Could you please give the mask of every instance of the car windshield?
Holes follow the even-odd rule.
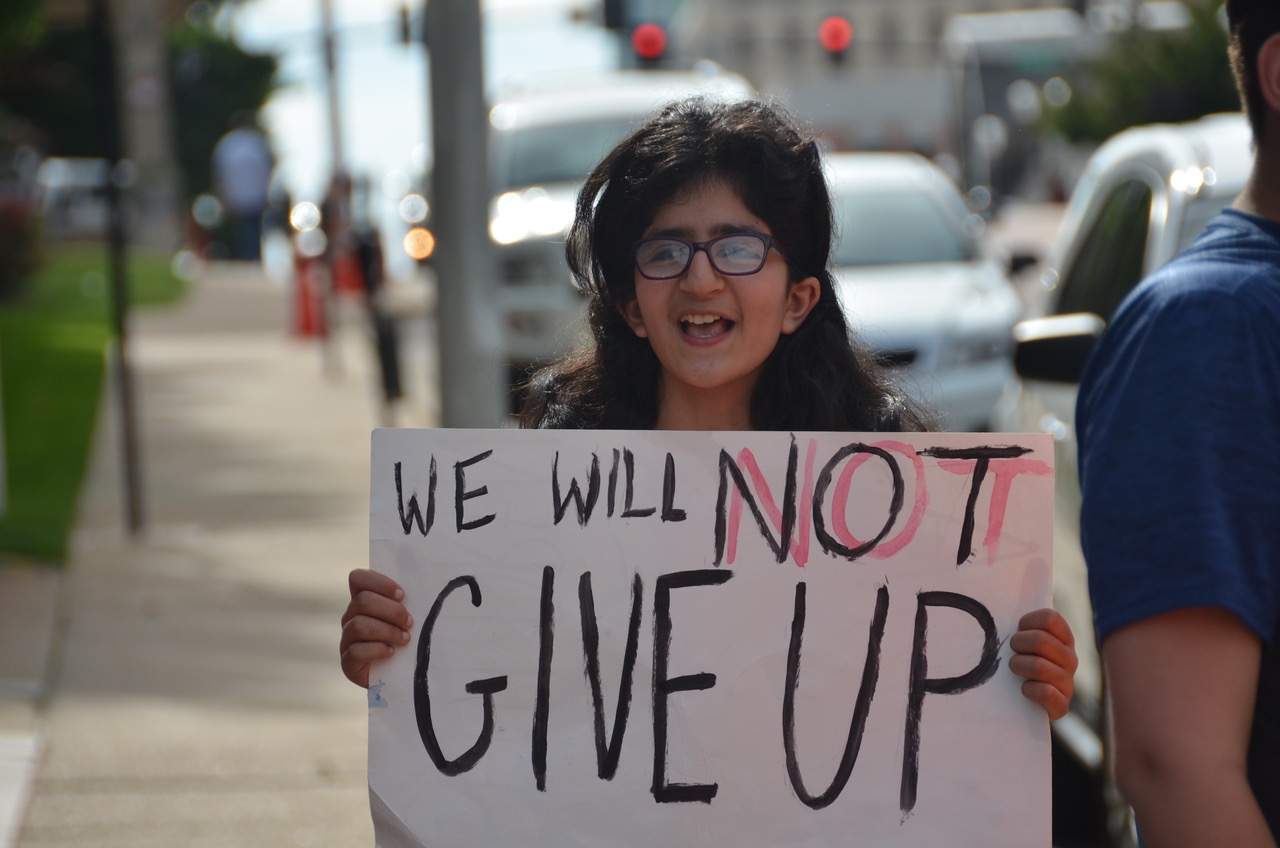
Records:
[[[970,261],[976,256],[975,246],[961,228],[963,209],[949,216],[933,197],[919,190],[876,190],[846,190],[835,197],[838,241],[834,251],[834,265],[843,266]]]
[[[493,132],[494,149],[493,162],[499,191],[560,182],[581,182],[610,149],[632,129],[633,122],[630,118],[615,118],[564,124],[526,127],[515,130]]]

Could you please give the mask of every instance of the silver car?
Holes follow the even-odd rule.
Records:
[[[825,157],[837,222],[837,241],[832,255],[837,289],[855,335],[892,366],[901,385],[938,416],[941,427],[954,431],[981,431],[989,429],[996,403],[1013,375],[1011,329],[1021,313],[1020,300],[1009,278],[1008,261],[989,252],[979,238],[985,225],[980,217],[969,212],[950,177],[927,158],[906,153],[833,153]]]

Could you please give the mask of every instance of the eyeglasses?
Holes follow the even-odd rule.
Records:
[[[636,266],[641,276],[651,280],[667,280],[681,276],[689,267],[696,251],[705,251],[713,268],[723,274],[733,276],[749,275],[760,271],[774,242],[770,235],[750,233],[735,233],[700,242],[694,242],[668,237],[646,239],[633,244]]]

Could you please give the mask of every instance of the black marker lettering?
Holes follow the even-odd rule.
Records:
[[[558,473],[559,451],[556,452],[553,465],[553,493],[554,525],[558,525],[566,514],[570,500],[574,500],[577,510],[577,519],[580,526],[586,526],[599,496],[601,479],[598,456],[593,453],[588,479],[588,491],[584,501],[577,478],[570,478],[568,493],[562,497]]]
[[[464,501],[484,495],[488,493],[486,485],[470,491],[465,490],[465,469],[489,457],[494,451],[489,450],[468,459],[455,464],[455,507],[457,532],[474,529],[487,525],[495,519],[495,514],[490,514],[469,522],[464,520]]]
[[[860,443],[852,443],[840,449],[823,468],[815,485],[812,508],[815,533],[824,552],[838,554],[852,562],[873,549],[890,532],[901,510],[905,496],[905,484],[900,470],[896,462],[888,452],[880,448]],[[874,538],[853,548],[843,545],[827,530],[823,510],[826,494],[836,468],[843,460],[857,453],[868,453],[884,460],[892,476],[893,493],[886,521],[881,530]],[[839,504],[838,508],[847,508],[847,504]]]
[[[538,791],[546,791],[546,767],[551,665],[553,653],[554,618],[553,592],[555,575],[552,566],[546,565],[543,570],[540,606],[539,633],[540,637],[536,696],[532,740],[532,762],[536,785]]]
[[[657,509],[653,507],[643,508],[633,508],[634,492],[634,455],[630,450],[624,448],[623,455],[625,474],[625,490],[624,509],[621,516],[625,518],[634,517],[646,517],[655,513]]]
[[[418,642],[417,659],[413,681],[414,707],[420,737],[431,760],[439,771],[448,776],[455,776],[472,769],[489,748],[494,730],[493,694],[504,690],[508,684],[506,676],[470,681],[465,687],[465,692],[482,695],[483,711],[482,729],[475,743],[458,758],[450,760],[444,756],[436,735],[432,717],[429,681],[429,669],[433,631],[445,600],[453,591],[465,585],[470,589],[472,606],[481,606],[481,595],[477,581],[471,576],[460,576],[449,582],[437,597],[424,623]]]
[[[612,518],[615,513],[616,494],[619,470],[620,456],[620,451],[613,449],[612,453],[613,459],[609,475],[608,484],[607,509],[607,516]]]
[[[796,521],[796,509],[798,450],[794,434],[791,439],[782,508],[781,527],[778,540],[773,537],[767,521],[749,488],[742,471],[726,450],[721,450],[719,460],[719,487],[717,501],[715,527],[715,554],[714,565],[720,565],[723,559],[727,536],[727,513],[729,492],[728,488],[730,476],[744,501],[750,509],[762,536],[773,552],[778,563],[785,563]]]
[[[674,506],[674,498],[676,486],[675,467],[674,459],[672,453],[666,453],[663,484],[663,504],[661,518],[664,522],[671,521],[682,521],[686,519],[686,512]]]
[[[671,645],[672,623],[670,613],[670,594],[673,589],[722,584],[732,578],[733,572],[717,570],[698,570],[664,574],[658,578],[655,592],[653,690],[654,762],[652,791],[657,803],[692,802],[710,803],[718,791],[718,784],[672,784],[667,781],[668,697],[673,692],[706,690],[715,685],[716,675],[706,672],[673,678],[666,677]]]
[[[995,674],[999,666],[998,655],[999,644],[994,620],[985,606],[970,597],[950,592],[921,592],[918,597],[910,671],[910,677],[904,746],[904,756],[900,796],[900,805],[903,813],[909,813],[916,803],[919,767],[920,726],[925,694],[959,694],[983,684]],[[931,606],[952,608],[968,613],[978,622],[984,632],[984,642],[980,660],[973,669],[961,676],[936,679],[928,679],[928,664],[926,652],[928,610]]]
[[[820,795],[812,795],[805,787],[797,759],[795,743],[795,695],[798,683],[802,643],[806,612],[806,584],[800,582],[796,588],[794,612],[787,668],[783,707],[783,733],[787,772],[794,790],[802,802],[812,809],[821,809],[833,803],[847,784],[857,759],[870,707],[877,686],[881,647],[889,606],[889,596],[886,586],[878,588],[875,610],[870,627],[864,668],[849,730],[836,774],[830,786]]]
[[[976,461],[960,535],[956,564],[960,565],[967,561],[973,552],[973,539],[976,505],[982,483],[989,468],[991,459],[1014,458],[1030,452],[1029,448],[1014,446],[1003,447],[993,446],[953,449],[935,447],[919,451],[919,455],[926,455],[941,459],[971,459]]]
[[[420,533],[425,537],[433,526],[435,513],[435,496],[437,477],[437,464],[434,456],[430,458],[427,503],[425,519],[419,508],[416,492],[410,496],[407,516],[403,496],[401,462],[396,462],[394,466],[394,477],[398,503],[399,515],[405,535],[409,535],[415,522]]]
[[[605,739],[606,731],[599,662],[599,638],[590,571],[581,575],[579,583],[579,597],[584,653],[584,673],[591,688],[598,773],[601,779],[610,780],[615,776],[619,761],[621,746],[628,719],[631,700],[633,673],[638,654],[638,640],[641,621],[643,584],[639,574],[635,574],[632,589],[632,604],[613,729],[607,745]]]

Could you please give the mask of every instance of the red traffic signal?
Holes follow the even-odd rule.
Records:
[[[853,41],[854,30],[847,18],[839,15],[832,15],[825,18],[818,27],[818,39],[821,46],[826,51],[834,58],[840,58]]]
[[[661,58],[665,50],[667,39],[664,29],[656,23],[642,23],[631,32],[631,45],[636,56],[641,60],[647,62],[654,62]]]

